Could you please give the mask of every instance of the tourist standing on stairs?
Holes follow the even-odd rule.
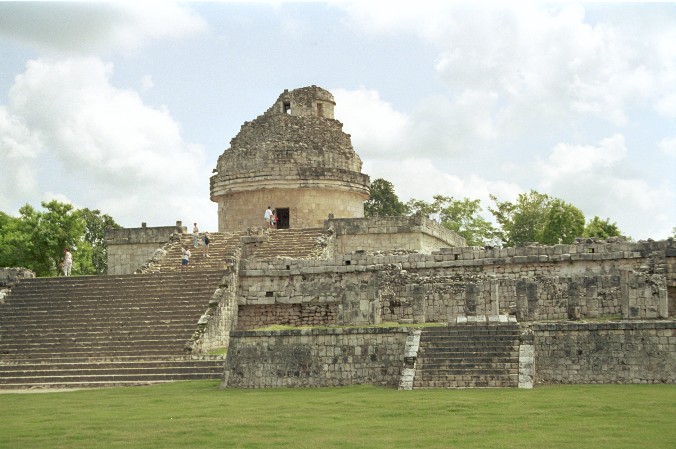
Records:
[[[209,252],[210,235],[208,231],[204,234],[203,238],[203,242],[204,246],[203,253],[205,257],[209,257]]]
[[[72,256],[72,255],[67,247],[64,251],[63,270],[64,276],[70,276],[73,261]]]
[[[182,264],[181,271],[187,271],[190,256],[191,256],[190,250],[186,248],[182,248]]]
[[[270,220],[271,228],[276,228],[277,220],[278,220],[277,218],[276,209],[272,211],[271,219]]]
[[[266,227],[269,228],[271,227],[271,223],[272,211],[270,206],[268,206],[264,214],[264,220],[266,224]]]
[[[193,244],[194,248],[197,248],[199,243],[199,230],[197,224],[198,223],[194,223],[193,234]]]

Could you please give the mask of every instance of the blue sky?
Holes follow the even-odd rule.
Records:
[[[243,123],[266,111],[282,91],[315,84],[331,91],[337,101],[336,112],[371,178],[390,179],[401,199],[430,199],[434,194],[481,199],[484,209],[491,205],[489,193],[507,201],[532,188],[579,206],[589,219],[596,215],[615,221],[623,232],[636,239],[666,239],[676,225],[676,3],[380,2],[293,2],[213,2],[183,3],[0,3],[0,210],[14,214],[21,206],[55,198],[108,213],[125,227],[199,222],[203,229],[216,229],[216,207],[209,199],[209,175]]]

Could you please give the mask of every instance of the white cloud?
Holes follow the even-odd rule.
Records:
[[[43,148],[42,142],[25,124],[20,118],[10,113],[5,106],[0,105],[0,167],[2,167],[2,176],[0,176],[0,209],[8,211],[12,206],[11,198],[17,196],[26,196],[36,192],[37,184],[37,175],[35,169],[36,160],[40,154]]]
[[[674,82],[675,68],[674,31],[668,20],[650,22],[652,27],[641,28],[637,34],[623,32],[617,24],[609,20],[593,23],[586,18],[586,11],[582,6],[573,4],[505,4],[480,2],[476,4],[445,2],[417,3],[399,7],[385,7],[381,2],[355,2],[344,5],[354,23],[372,32],[391,33],[403,31],[416,34],[434,43],[439,51],[436,69],[449,89],[448,97],[459,105],[464,92],[479,92],[496,97],[489,112],[505,132],[519,128],[530,131],[561,119],[588,115],[622,126],[627,122],[627,108],[634,103],[649,100],[661,111],[673,111],[673,101],[662,96]]]
[[[403,201],[407,201],[412,198],[430,201],[434,195],[440,195],[451,196],[458,199],[466,198],[475,199],[480,199],[484,205],[489,205],[489,195],[493,194],[502,199],[515,197],[524,190],[515,184],[504,181],[487,179],[475,174],[469,174],[463,177],[446,173],[438,169],[430,159],[410,157],[403,160],[391,161],[365,161],[365,171],[370,174],[372,180],[378,178],[383,178],[393,183],[397,196]]]
[[[343,117],[349,117],[349,122],[345,124],[344,131],[352,136],[352,141],[359,154],[363,157],[369,157],[386,156],[401,151],[401,142],[405,140],[410,119],[404,114],[395,110],[391,104],[381,99],[378,91],[362,88],[356,90],[334,89],[333,93],[337,104],[335,114],[338,121]]]
[[[143,91],[146,91],[154,87],[154,83],[153,79],[151,75],[146,75],[142,77],[141,82],[141,87]]]
[[[670,217],[674,217],[676,198],[673,187],[668,181],[651,185],[646,180],[634,177],[631,171],[626,169],[629,163],[627,159],[629,152],[624,137],[618,134],[600,141],[598,145],[575,145],[560,143],[552,149],[546,161],[537,161],[534,165],[534,172],[539,174],[540,180],[537,190],[561,198],[580,208],[589,219],[596,215],[617,222],[621,230],[635,238],[646,238],[652,236],[667,236],[673,224],[668,222]]]
[[[618,162],[624,159],[627,154],[624,136],[617,134],[609,138],[602,140],[598,146],[586,145],[572,145],[561,143],[555,146],[550,153],[547,161],[537,161],[536,165],[541,173],[543,181],[541,185],[544,189],[548,189],[554,184],[564,181],[573,181],[577,176],[589,173],[597,175],[599,171],[611,168]]]
[[[117,88],[110,83],[114,67],[95,58],[74,58],[55,61],[41,59],[29,61],[26,71],[18,77],[10,92],[10,108],[22,121],[32,134],[39,135],[48,146],[46,154],[54,164],[50,169],[49,182],[41,188],[52,191],[52,196],[66,195],[84,207],[93,207],[100,203],[114,204],[115,209],[100,208],[114,217],[161,217],[164,222],[172,223],[186,213],[196,213],[198,204],[201,208],[209,207],[207,179],[210,173],[203,149],[182,140],[180,127],[166,109],[153,108],[144,104],[138,94],[131,90]],[[57,181],[59,172],[65,176]]]
[[[140,45],[151,39],[182,36],[205,30],[207,26],[205,21],[189,8],[169,2],[113,2],[109,3],[89,2],[0,2],[0,35],[18,40],[43,51],[74,53],[87,53],[111,50],[133,51]]]
[[[667,156],[676,157],[676,136],[671,138],[667,138],[663,139],[659,142],[658,146],[661,152]]]
[[[183,163],[196,157],[201,162],[201,151],[182,142],[178,125],[165,110],[146,107],[136,92],[117,88],[111,85],[112,65],[93,58],[52,61],[34,59],[28,63],[26,72],[18,77],[10,92],[11,106],[33,128],[37,129],[54,148],[65,164],[82,168],[83,175],[98,177],[102,180],[122,180],[143,184],[159,172],[173,179],[180,177],[191,181],[195,175],[194,164]]]
[[[346,118],[344,131],[351,135],[354,147],[361,156],[367,158],[389,158],[395,156],[407,156],[414,154],[420,157],[436,157],[441,158],[474,152],[480,147],[476,142],[491,141],[496,137],[495,124],[489,110],[497,99],[490,93],[466,91],[453,103],[447,97],[440,95],[422,98],[413,111],[408,115],[395,109],[393,105],[381,97],[377,90],[361,88],[357,90],[336,89],[332,90],[336,99],[336,119]]]

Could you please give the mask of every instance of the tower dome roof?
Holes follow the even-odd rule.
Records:
[[[215,174],[211,180],[211,198],[232,192],[262,188],[290,186],[299,187],[319,187],[327,184],[354,191],[360,191],[368,198],[369,177],[361,173],[362,161],[352,147],[350,136],[342,131],[343,124],[333,118],[335,102],[331,92],[316,86],[310,86],[289,91],[285,90],[268,110],[252,121],[243,123],[239,133],[230,141],[230,147],[219,157]]]

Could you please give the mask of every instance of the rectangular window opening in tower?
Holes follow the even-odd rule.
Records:
[[[283,112],[289,114],[291,113],[291,102],[289,101],[284,101],[283,104]]]
[[[317,116],[320,117],[324,117],[323,104],[321,103],[317,103]]]

